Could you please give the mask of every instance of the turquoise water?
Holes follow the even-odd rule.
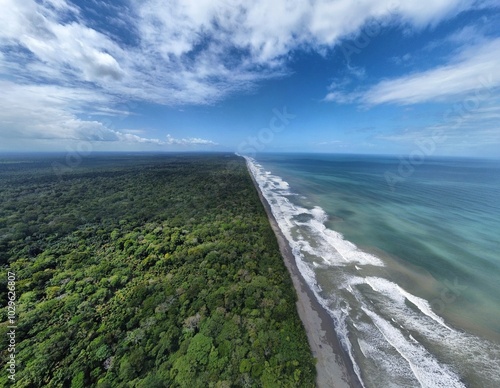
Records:
[[[500,386],[500,178],[500,160],[438,158],[428,159],[409,173],[399,174],[400,160],[393,157],[290,154],[258,155],[249,165],[292,247],[302,273],[321,301],[334,317],[339,335],[352,359],[365,386],[492,387]]]

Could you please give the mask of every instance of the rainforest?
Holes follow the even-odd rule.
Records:
[[[232,154],[95,154],[82,159],[81,164],[68,166],[63,155],[8,156],[0,158],[0,322],[1,357],[6,363],[9,359],[9,287],[15,286],[15,382],[10,381],[8,372],[0,374],[0,386],[31,387],[231,387],[236,386],[313,387],[315,378],[314,362],[303,327],[296,310],[296,295],[265,211],[242,158]]]

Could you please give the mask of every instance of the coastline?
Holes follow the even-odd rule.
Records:
[[[267,214],[268,219],[277,239],[280,251],[293,283],[297,297],[296,307],[300,318],[304,327],[313,356],[316,360],[316,368],[317,372],[316,385],[320,388],[357,388],[363,387],[354,371],[352,362],[342,347],[335,331],[333,319],[317,300],[314,294],[306,283],[296,265],[294,256],[286,239],[282,233],[272,213],[270,206],[265,198],[247,165],[247,170]]]

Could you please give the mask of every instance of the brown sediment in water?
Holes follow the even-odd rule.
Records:
[[[250,171],[248,171],[268,216],[269,221],[276,236],[284,262],[290,274],[297,296],[297,308],[299,316],[304,326],[312,353],[316,360],[317,378],[316,383],[319,388],[357,388],[362,386],[356,374],[351,360],[341,344],[335,331],[333,319],[319,302],[305,281],[297,267],[294,256],[288,243],[281,231],[274,217],[267,201],[263,196],[258,185]]]
[[[426,269],[403,260],[378,248],[370,246],[357,246],[360,250],[377,256],[385,263],[384,267],[362,269],[364,276],[369,271],[373,271],[372,276],[381,276],[401,286],[406,291],[418,296],[429,302],[432,310],[444,319],[446,323],[456,329],[496,343],[500,343],[500,333],[483,324],[478,326],[478,317],[483,318],[487,312],[473,309],[475,306],[469,306],[469,313],[464,316],[464,304],[460,303],[464,299],[464,295],[468,290],[468,286],[451,273],[444,282],[440,282]]]

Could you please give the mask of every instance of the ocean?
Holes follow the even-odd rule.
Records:
[[[301,274],[332,318],[341,343],[353,363],[355,372],[364,387],[500,387],[500,160],[429,158],[413,165],[395,157],[318,154],[260,154],[253,158],[247,158],[247,163],[293,252]]]

